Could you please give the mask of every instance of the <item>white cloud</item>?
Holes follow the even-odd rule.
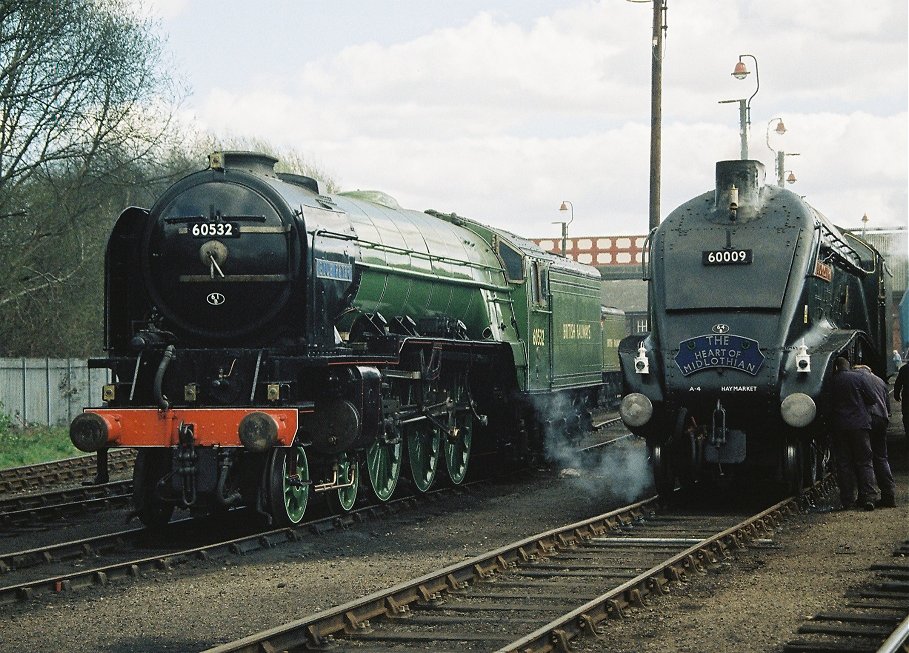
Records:
[[[324,162],[345,187],[378,188],[395,196],[404,206],[454,211],[531,236],[556,235],[561,199],[575,203],[574,234],[646,232],[649,174],[650,6],[624,3],[580,2],[523,25],[509,20],[500,11],[481,12],[458,27],[443,27],[394,43],[364,42],[340,46],[306,62],[224,60],[223,65],[248,66],[246,86],[197,90],[196,118],[216,132],[258,135]],[[764,161],[772,183],[774,159],[766,144],[767,121],[783,115],[790,133],[772,140],[773,146],[802,154],[786,161],[800,179],[791,189],[803,194],[834,221],[851,227],[866,210],[879,225],[906,224],[906,3],[886,2],[862,6],[843,0],[823,1],[749,0],[721,3],[692,0],[670,6],[663,86],[663,151],[662,216],[684,201],[713,187],[714,161],[739,156],[738,105],[717,104],[720,99],[747,97],[755,90],[755,75],[741,83],[729,75],[739,53],[752,52],[760,61],[760,90],[752,102],[751,155]],[[367,15],[393,11],[394,4],[377,3],[364,6]]]

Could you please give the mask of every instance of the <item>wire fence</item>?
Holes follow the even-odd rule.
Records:
[[[85,359],[25,358],[0,358],[0,412],[9,415],[13,423],[22,426],[33,424],[56,426],[68,424],[85,406],[100,405],[102,385],[109,382],[110,373],[109,369],[89,369]]]

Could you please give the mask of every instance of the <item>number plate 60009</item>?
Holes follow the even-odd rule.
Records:
[[[734,265],[751,264],[753,259],[752,249],[723,249],[721,250],[702,251],[702,265]]]

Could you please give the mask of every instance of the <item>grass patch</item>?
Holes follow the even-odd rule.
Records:
[[[82,455],[84,454],[74,447],[69,438],[68,426],[30,426],[23,428],[17,427],[9,416],[0,411],[0,469],[32,464]]]

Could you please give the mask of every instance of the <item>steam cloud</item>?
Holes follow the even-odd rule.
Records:
[[[575,470],[578,474],[572,480],[583,493],[596,499],[629,502],[649,496],[653,489],[653,478],[647,448],[643,440],[634,436],[623,438],[594,452],[582,453],[568,436],[564,416],[572,413],[569,398],[560,395],[537,399],[535,403],[544,431],[544,449],[546,460],[555,467],[564,471]]]

